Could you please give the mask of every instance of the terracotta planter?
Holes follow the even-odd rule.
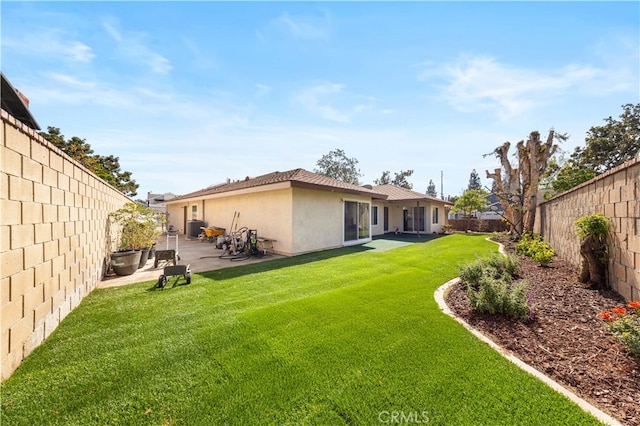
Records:
[[[115,252],[111,254],[111,267],[116,275],[121,276],[131,275],[137,271],[141,256],[141,251],[129,251]]]

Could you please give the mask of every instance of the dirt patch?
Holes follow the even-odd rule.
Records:
[[[450,289],[445,298],[450,309],[472,326],[528,364],[534,367],[624,424],[632,426],[640,426],[640,361],[620,344],[613,341],[602,320],[598,315],[600,311],[609,310],[624,303],[620,296],[610,291],[599,291],[588,288],[579,282],[579,270],[557,257],[545,268],[523,256],[519,256],[521,263],[519,273],[520,277],[528,280],[530,290],[534,291],[535,316],[533,320],[521,321],[480,313],[470,310],[467,297],[462,284],[457,284]],[[507,252],[514,253],[512,241],[500,240]]]

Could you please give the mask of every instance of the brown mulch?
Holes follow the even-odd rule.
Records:
[[[453,286],[444,298],[450,309],[469,324],[531,366],[542,372],[573,392],[626,425],[640,426],[640,360],[627,351],[623,345],[612,340],[603,320],[599,317],[598,313],[624,304],[624,300],[614,292],[593,290],[579,282],[579,270],[556,256],[548,267],[542,267],[525,256],[519,256],[521,263],[518,275],[528,281],[530,290],[534,291],[535,319],[525,321],[516,320],[497,315],[482,314],[471,310],[468,305],[468,300],[462,283]],[[513,243],[505,239],[500,240],[508,253],[513,253]]]

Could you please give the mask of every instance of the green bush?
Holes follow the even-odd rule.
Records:
[[[551,245],[543,241],[541,236],[536,234],[530,233],[525,231],[518,242],[516,243],[514,247],[517,254],[528,256],[543,266],[547,266],[553,259],[555,252]]]
[[[472,308],[481,312],[492,314],[501,314],[522,319],[529,317],[533,319],[533,309],[527,297],[527,283],[523,281],[512,282],[516,274],[519,264],[517,257],[512,255],[506,256],[499,256],[495,255],[489,258],[482,258],[466,264],[460,268],[460,278],[466,285],[467,294]]]
[[[506,256],[495,255],[485,258],[479,258],[460,267],[460,278],[465,283],[476,287],[484,276],[489,276],[496,279],[503,279],[504,281],[511,282],[516,273],[519,266],[519,262],[517,257],[512,255]]]
[[[602,214],[594,214],[581,217],[574,222],[575,230],[576,234],[583,240],[590,235],[606,236],[610,229],[610,220]]]
[[[515,243],[514,248],[517,254],[528,256],[530,256],[530,252],[532,244],[536,241],[541,240],[541,236],[525,231],[520,237],[520,239]]]
[[[526,319],[530,315],[530,310],[527,304],[527,283],[524,281],[509,283],[503,280],[485,276],[480,281],[477,289],[470,287],[467,288],[467,294],[469,298],[471,307],[481,312],[492,314],[502,314],[522,319]]]
[[[535,261],[539,263],[543,266],[547,266],[552,260],[554,256],[555,251],[551,245],[543,241],[535,241],[532,245],[530,251],[530,257]]]

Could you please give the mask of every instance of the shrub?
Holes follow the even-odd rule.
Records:
[[[531,304],[532,297],[528,297],[527,290],[527,283],[523,281],[512,282],[519,265],[517,257],[511,255],[506,256],[495,255],[489,258],[481,258],[460,267],[460,277],[467,286],[467,293],[472,309],[491,314],[502,314],[522,319],[529,317],[533,319],[533,308]]]
[[[517,254],[529,256],[530,250],[532,245],[534,241],[541,239],[541,237],[529,232],[525,231],[520,237],[520,239],[515,243],[514,248]]]
[[[539,263],[543,266],[547,266],[552,260],[554,256],[555,251],[551,245],[543,241],[535,241],[532,245],[530,249],[530,257],[535,261]]]
[[[555,252],[551,245],[543,241],[541,236],[536,234],[530,233],[525,231],[518,242],[514,246],[516,253],[518,254],[527,256],[531,258],[542,266],[547,266],[553,259]]]
[[[587,236],[592,235],[606,236],[609,232],[610,228],[610,220],[602,214],[594,214],[581,217],[574,222],[575,230],[576,233],[580,239],[584,240]]]
[[[527,304],[527,284],[524,280],[513,283],[508,283],[503,280],[485,276],[480,281],[476,290],[472,287],[468,287],[467,292],[470,302],[471,307],[481,312],[492,314],[502,314],[522,319],[528,318],[530,310]]]
[[[600,316],[607,321],[608,328],[613,334],[614,338],[624,344],[636,357],[640,358],[640,301],[629,301],[626,308],[622,307],[613,308],[612,312],[601,312]]]
[[[479,284],[482,277],[489,276],[496,279],[503,279],[504,281],[511,282],[517,271],[519,264],[518,258],[512,255],[506,256],[495,255],[485,258],[479,258],[460,267],[460,277],[463,282],[469,285],[476,286]]]

